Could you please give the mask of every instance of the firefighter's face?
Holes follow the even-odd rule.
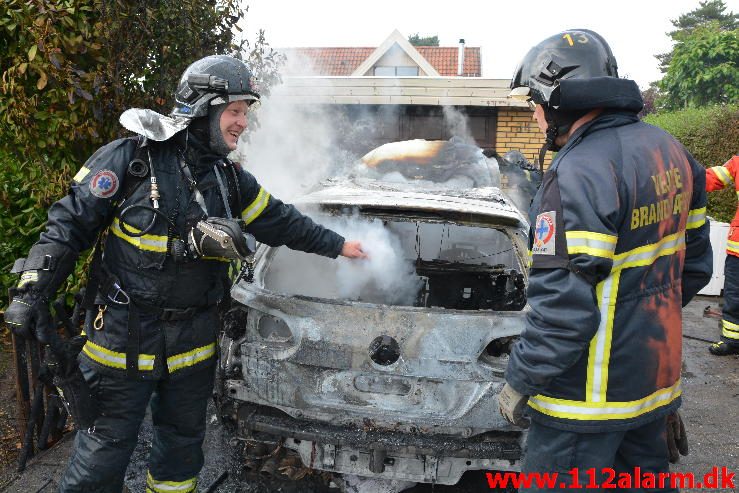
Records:
[[[248,105],[245,100],[230,102],[223,112],[220,119],[220,127],[224,141],[231,151],[236,150],[239,137],[247,127],[247,117]]]
[[[542,105],[537,104],[534,111],[533,115],[533,119],[535,119],[540,130],[545,136],[548,126]]]

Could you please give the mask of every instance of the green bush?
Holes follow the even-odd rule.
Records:
[[[739,151],[739,106],[733,105],[686,109],[673,112],[650,114],[643,120],[667,131],[679,140],[704,167],[720,166]],[[737,209],[736,192],[732,189],[719,192],[709,193],[707,214],[719,221],[730,222]]]

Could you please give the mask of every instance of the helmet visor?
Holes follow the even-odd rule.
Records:
[[[533,100],[530,95],[530,88],[525,86],[520,86],[512,89],[509,94],[509,98],[519,101],[526,102],[531,110],[535,110],[536,104]]]

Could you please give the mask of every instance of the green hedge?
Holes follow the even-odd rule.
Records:
[[[739,152],[739,106],[733,105],[688,109],[667,113],[651,114],[646,117],[644,121],[664,129],[678,139],[703,166],[708,167],[720,165]],[[736,192],[732,189],[709,194],[708,207],[708,215],[719,221],[728,222],[733,218],[737,208]]]
[[[71,179],[71,174],[65,170],[50,170],[27,161],[20,162],[14,157],[0,149],[0,231],[5,232],[0,237],[0,303],[0,311],[7,307],[7,289],[18,282],[18,275],[11,274],[10,270],[16,258],[25,257],[31,247],[37,240],[46,223],[48,206],[65,194]],[[82,278],[80,265],[75,276],[70,278],[70,283],[78,287]]]

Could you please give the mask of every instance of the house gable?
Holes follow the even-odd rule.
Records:
[[[419,69],[418,76],[440,76],[439,72],[415,49],[397,29],[350,75],[357,76],[374,76],[374,68],[382,59],[393,60],[404,60],[404,63],[410,63],[408,59],[414,63]],[[403,58],[403,53],[407,58]]]

